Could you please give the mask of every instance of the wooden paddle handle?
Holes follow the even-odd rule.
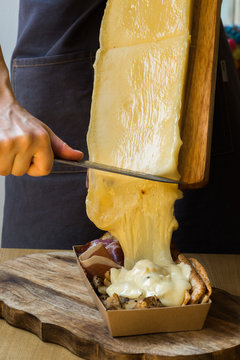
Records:
[[[202,0],[195,0],[192,23],[192,36],[190,49],[188,71],[183,112],[181,123],[181,135],[183,142],[180,152],[179,159],[179,170],[182,182],[187,183],[187,185],[182,185],[181,188],[201,188],[207,184],[209,176],[212,130],[214,106],[216,80],[218,51],[220,22],[221,0],[204,1]]]

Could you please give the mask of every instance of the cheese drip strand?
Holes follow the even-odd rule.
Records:
[[[171,177],[179,179],[177,168],[179,151],[181,144],[179,132],[179,122],[181,111],[189,45],[190,1],[176,0],[169,1],[109,0],[104,15],[101,29],[100,44],[95,63],[95,75],[88,140],[89,158],[93,161],[123,168]],[[185,290],[189,288],[188,275],[188,265],[184,264],[180,267],[173,263],[170,253],[170,243],[173,231],[178,225],[173,213],[174,202],[182,195],[177,186],[132,178],[119,175],[90,170],[89,175],[89,188],[86,203],[88,216],[99,228],[108,231],[119,240],[124,253],[125,278],[131,277],[125,271],[132,269],[138,261],[152,261],[151,268],[159,266],[168,277],[158,272],[159,285],[163,281],[168,284],[168,295],[164,301],[166,305],[179,305],[184,297]],[[122,275],[114,277],[115,292],[120,294],[122,286]],[[178,279],[182,278],[187,281],[175,280],[181,268],[183,273]],[[148,292],[143,285],[140,292]],[[141,275],[136,275],[142,283]],[[156,293],[161,299],[163,294]]]

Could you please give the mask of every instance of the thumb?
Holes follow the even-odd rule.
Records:
[[[48,131],[51,142],[52,149],[57,158],[64,159],[80,161],[83,157],[84,155],[82,151],[72,149],[70,146],[65,143],[57,136],[55,134],[52,130],[48,128]]]

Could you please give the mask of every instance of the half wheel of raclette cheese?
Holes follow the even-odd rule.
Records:
[[[191,0],[153,0],[149,1],[139,0],[109,0],[103,18],[100,36],[100,45],[94,66],[95,70],[94,86],[91,111],[91,118],[87,138],[90,160],[127,169],[171,177],[179,180],[178,165],[178,156],[181,143],[179,127],[184,93],[190,38]],[[173,214],[175,201],[182,196],[176,185],[162,184],[105,173],[92,170],[89,173],[89,188],[86,202],[88,215],[98,228],[111,232],[119,241],[124,253],[124,266],[130,270],[139,259],[148,259],[159,265],[171,263],[170,244],[172,233],[178,226]]]

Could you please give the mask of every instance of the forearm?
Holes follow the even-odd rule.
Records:
[[[0,107],[2,107],[10,103],[14,100],[14,96],[10,82],[9,73],[3,57],[2,51],[0,45]]]

